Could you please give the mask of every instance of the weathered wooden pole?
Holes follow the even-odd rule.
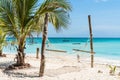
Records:
[[[36,57],[38,60],[39,56],[39,48],[37,48],[36,51]]]
[[[93,47],[93,43],[92,30],[91,21],[91,17],[92,16],[88,15],[89,28],[90,34],[90,43],[91,55],[91,68],[93,68],[94,60],[94,56]]]

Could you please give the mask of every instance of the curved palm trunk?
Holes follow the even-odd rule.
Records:
[[[0,50],[0,56],[2,56],[2,50]]]
[[[45,16],[44,22],[45,20],[44,25],[43,32],[42,39],[43,37],[42,41],[41,54],[41,62],[40,67],[39,76],[42,77],[44,73],[45,63],[45,54],[44,56],[45,52],[45,50],[46,44],[45,46],[47,36],[47,32],[48,24],[48,13],[46,13]]]
[[[25,56],[24,49],[23,44],[24,46],[24,42],[23,38],[21,38],[18,46],[18,50],[16,51],[18,51],[17,60],[17,65],[19,65],[20,66],[25,64]]]
[[[0,53],[0,57],[7,57],[5,56],[7,55],[3,54],[3,50],[1,48]]]

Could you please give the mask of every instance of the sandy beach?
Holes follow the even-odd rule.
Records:
[[[27,53],[26,58],[26,63],[30,63],[31,65],[31,67],[26,69],[15,70],[11,70],[5,71],[4,70],[7,66],[13,63],[15,63],[14,59],[15,55],[11,54],[7,54],[7,57],[1,57],[0,60],[0,80],[120,80],[120,75],[118,75],[120,71],[120,67],[119,66],[120,62],[118,61],[108,60],[99,58],[95,58],[94,67],[95,68],[91,68],[90,65],[90,57],[85,58],[84,56],[83,59],[81,55],[80,59],[80,62],[78,63],[75,55],[69,55],[64,53],[56,52],[52,52],[48,51],[50,52],[46,52],[46,62],[45,73],[44,77],[38,77],[40,63],[40,59],[37,59],[35,58],[35,54],[28,55]],[[108,65],[113,65],[117,66],[116,70],[114,75],[110,75],[109,73],[110,69]],[[116,65],[117,64],[119,65]]]
[[[120,80],[120,9],[120,0],[62,0],[0,0],[0,80]],[[39,54],[39,58],[36,58],[36,54]]]

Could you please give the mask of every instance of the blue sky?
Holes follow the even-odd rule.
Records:
[[[70,19],[71,23],[70,25],[69,25],[67,30],[63,30],[58,33],[56,33],[56,32],[52,26],[50,25],[49,24],[48,33],[48,37],[89,37],[88,19],[88,15],[91,15],[92,22],[93,34],[94,37],[120,37],[120,0],[68,0],[70,1],[73,8],[72,7],[72,12],[70,13],[71,21]]]

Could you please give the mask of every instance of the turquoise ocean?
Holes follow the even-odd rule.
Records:
[[[89,38],[48,38],[47,43],[46,41],[46,46],[48,49],[61,50],[67,51],[67,54],[73,54],[77,53],[72,49],[78,49],[83,50],[90,51],[90,45]],[[96,57],[100,57],[110,59],[115,59],[119,60],[120,54],[120,38],[94,38],[93,41],[93,46],[95,54]],[[27,38],[26,42],[26,46],[25,53],[28,54],[35,54],[36,52],[36,48],[41,48],[41,44],[42,40],[41,38],[36,38],[30,39],[32,38]],[[7,45],[9,46],[4,47],[3,52],[6,53],[14,54],[18,52],[17,51],[15,47],[10,45]],[[7,38],[7,40],[8,42],[14,40],[14,38]],[[81,54],[85,54],[87,53],[83,53]]]

